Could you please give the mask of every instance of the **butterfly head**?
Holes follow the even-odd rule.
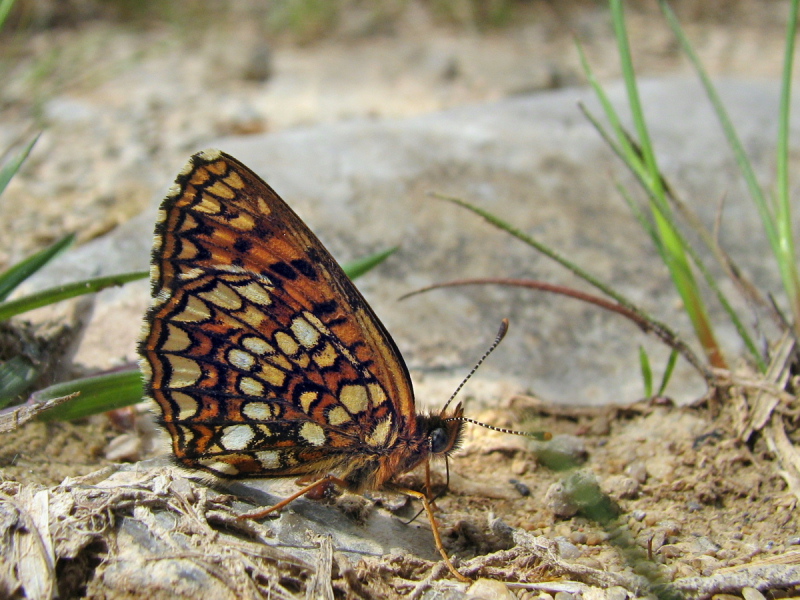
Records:
[[[458,449],[462,441],[463,423],[463,406],[459,403],[451,414],[442,413],[431,415],[419,415],[418,420],[418,427],[423,433],[428,445],[427,451],[432,457],[443,456],[448,456]]]

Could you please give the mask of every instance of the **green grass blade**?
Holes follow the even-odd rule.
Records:
[[[120,285],[132,281],[149,277],[149,272],[143,271],[102,277],[66,284],[45,290],[17,299],[0,303],[0,321],[5,320],[22,313],[63,300],[98,291],[108,287]]]
[[[787,25],[784,63],[783,67],[779,114],[778,140],[776,161],[777,195],[778,200],[776,214],[781,225],[781,214],[789,215],[789,206],[785,205],[789,200],[789,168],[788,164],[789,152],[789,130],[793,60],[795,44],[795,34],[798,15],[798,0],[793,0]]]
[[[779,115],[777,154],[777,186],[774,212],[777,225],[780,254],[777,258],[782,275],[784,286],[793,312],[796,333],[800,333],[800,281],[798,277],[793,231],[792,227],[791,200],[789,186],[789,145],[791,92],[793,61],[798,13],[798,0],[792,0],[786,35],[785,52]]]
[[[714,292],[720,304],[726,312],[758,367],[763,371],[766,366],[755,343],[736,312],[699,255],[681,233],[671,211],[662,215],[668,223],[671,230],[702,275],[707,284]],[[669,259],[660,234],[653,223],[645,214],[623,186],[618,184],[617,188],[634,216],[650,237],[663,262],[667,265]],[[594,126],[609,146],[628,167],[652,200],[654,200],[654,191],[648,188],[646,179],[641,176],[641,169],[637,168],[628,161],[624,153],[611,137],[609,133],[592,113],[582,107],[585,115]],[[709,242],[710,236],[706,231],[697,231],[713,251],[719,249],[711,247]],[[655,202],[651,207],[653,211],[659,211]],[[715,253],[723,261],[724,257],[719,252]]]
[[[0,170],[0,194],[2,194],[10,181],[19,169],[28,156],[33,147],[39,138],[39,134],[37,134],[17,156],[12,160],[4,165]]]
[[[12,402],[22,394],[36,379],[39,375],[39,369],[27,358],[20,356],[15,356],[0,365],[0,408],[3,408]]]
[[[669,24],[695,69],[718,118],[761,219],[762,224],[776,259],[784,287],[790,300],[795,317],[796,327],[800,327],[800,305],[798,305],[798,295],[800,289],[795,261],[789,214],[789,197],[782,198],[777,202],[780,219],[773,212],[759,184],[747,155],[730,118],[725,109],[708,75],[690,44],[675,15],[664,0],[660,0],[660,4]],[[788,96],[790,89],[786,68],[791,69],[791,55],[788,55],[784,65],[784,83],[782,93],[779,136],[788,135]],[[792,20],[788,21],[787,52],[794,48],[794,31],[797,15],[797,0],[792,0]],[[785,160],[779,157],[779,194],[782,186],[789,184],[780,177],[789,179],[787,173],[781,175],[780,171],[789,168],[780,164]],[[782,139],[779,143],[779,156],[786,150],[781,146],[785,143]]]
[[[3,0],[0,3],[0,30],[3,27],[12,8],[15,3],[15,0]]]
[[[672,376],[678,356],[678,351],[674,349],[671,352],[666,365],[656,396],[662,396]]]
[[[588,272],[562,255],[554,249],[516,228],[497,216],[462,199],[433,192],[434,197],[451,202],[466,209],[483,218],[497,228],[519,239],[536,250],[560,264],[571,272],[621,304],[640,315],[639,311],[632,302],[612,288],[601,281]]]
[[[660,242],[660,251],[693,326],[697,337],[701,344],[711,365],[722,368],[727,366],[715,338],[709,317],[685,251],[685,241],[670,218],[671,211],[665,197],[665,191],[646,124],[636,82],[624,18],[624,14],[621,0],[611,0],[610,6],[628,100],[638,138],[638,147],[628,136],[599,84],[594,84],[620,146],[624,151],[625,161],[643,184],[650,198],[651,213]],[[592,73],[583,56],[586,71]]]
[[[576,45],[585,75],[601,105],[604,113],[614,133],[613,138],[597,120],[584,107],[584,112],[612,149],[632,171],[637,178],[643,182],[643,187],[647,188],[647,173],[643,166],[640,155],[631,144],[628,136],[624,134],[624,127],[619,116],[605,91],[590,66],[580,43],[576,41]]]
[[[42,402],[52,399],[79,393],[77,397],[41,414],[37,419],[42,421],[69,420],[81,418],[138,403],[143,399],[142,377],[138,368],[80,379],[54,385],[39,391],[34,396],[35,401]]]
[[[481,217],[499,229],[517,238],[558,263],[617,302],[644,322],[652,329],[664,332],[673,340],[681,340],[669,327],[656,319],[623,295],[599,280],[549,247],[496,216],[461,199],[434,193],[433,196],[443,200],[447,200],[468,210]],[[709,382],[713,380],[713,374],[698,361],[688,360],[703,376]],[[681,341],[681,345],[685,347],[684,355],[688,357],[694,353]]]
[[[648,235],[651,239],[651,241],[661,257],[664,259],[664,250],[657,232],[652,222],[647,217],[647,216],[636,201],[632,198],[622,184],[618,183],[616,185],[618,191],[626,203],[629,209],[642,228]]]
[[[731,121],[711,81],[673,12],[664,0],[659,0],[660,5],[673,32],[681,45],[682,49],[694,67],[718,118],[734,154],[737,163],[744,177],[748,189],[756,204],[771,243],[777,242],[777,234],[769,207],[760,187],[747,155]]]
[[[649,358],[644,347],[639,346],[639,355],[644,391],[644,398],[648,398],[652,397],[652,391],[653,387],[652,383],[652,370],[650,364]]]
[[[50,246],[21,261],[8,269],[4,273],[0,274],[0,302],[6,299],[11,292],[21,283],[40,269],[61,252],[72,244],[75,238],[74,234],[69,234],[54,243]]]
[[[611,0],[610,4],[612,20],[620,58],[620,63],[634,125],[636,131],[647,178],[647,188],[653,190],[657,201],[664,197],[654,152],[644,116],[635,76],[624,17],[622,0]],[[624,135],[624,131],[620,130],[618,135],[621,139]]]
[[[355,279],[366,273],[381,263],[398,250],[398,245],[383,251],[378,252],[363,258],[352,261],[345,265],[343,265],[343,269],[350,279]]]
[[[726,296],[719,285],[716,279],[692,245],[684,239],[683,242],[685,251],[691,257],[692,261],[700,272],[704,280],[715,296],[730,320],[736,329],[738,334],[760,371],[765,373],[767,366],[756,344],[746,327]]]
[[[717,343],[709,316],[686,255],[685,248],[681,243],[681,238],[667,233],[669,227],[668,222],[657,213],[657,223],[662,234],[666,249],[667,264],[675,286],[684,304],[684,308],[692,323],[696,335],[703,348],[710,365],[716,368],[728,369],[728,365]]]

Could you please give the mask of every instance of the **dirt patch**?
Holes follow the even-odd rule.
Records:
[[[112,437],[116,434],[104,417],[86,422],[64,423],[30,423],[16,432],[3,435],[3,443],[0,449],[0,467],[3,479],[47,486],[59,485],[66,477],[73,477],[85,475],[111,463],[104,458],[104,449]]]
[[[501,580],[517,593],[605,590],[622,588],[635,597],[656,590],[661,597],[705,597],[751,585],[781,596],[797,593],[800,531],[796,502],[764,437],[756,435],[749,445],[737,440],[733,403],[715,413],[714,408],[678,408],[662,401],[599,409],[553,408],[527,398],[515,398],[509,411],[487,411],[476,416],[488,422],[506,426],[520,414],[527,425],[555,433],[553,441],[533,444],[525,439],[472,427],[463,450],[450,461],[450,489],[435,501],[444,544],[461,572],[472,578]],[[118,565],[121,558],[160,562],[175,556],[151,547],[149,559],[140,548],[133,552],[122,524],[141,520],[141,506],[156,523],[167,514],[172,525],[149,535],[170,537],[180,531],[197,553],[182,558],[195,568],[212,559],[225,575],[221,589],[235,597],[259,597],[270,589],[281,598],[303,593],[319,566],[269,536],[270,521],[260,524],[237,521],[232,497],[186,479],[179,472],[136,467],[122,483],[104,481],[109,471],[51,488],[51,506],[62,506],[69,495],[69,519],[78,519],[82,505],[86,519],[104,517],[106,526],[83,532],[83,543],[71,547],[70,576],[85,582],[77,589],[61,589],[76,597],[117,597],[128,576],[102,565]],[[0,486],[0,493],[26,515],[25,499],[52,482],[63,473],[73,477],[105,464],[99,440],[108,440],[115,432],[94,421],[83,426],[30,424],[4,445],[0,468],[25,485],[9,481]],[[465,586],[450,579],[440,563],[432,563],[409,554],[345,560],[334,545],[327,583],[338,597],[405,597],[410,593],[463,593]],[[329,502],[358,526],[370,511],[388,508],[405,520],[420,507],[395,494],[368,494],[368,500],[347,494]],[[232,553],[246,553],[251,569],[236,570]],[[403,476],[402,485],[423,486],[421,474]],[[443,489],[444,474],[441,468],[435,473],[436,489]],[[241,543],[261,548],[257,557],[241,548]],[[265,584],[282,572],[279,588]],[[574,492],[579,489],[594,491],[588,500]],[[79,578],[74,570],[79,563],[85,571]],[[310,546],[324,548],[317,539]]]

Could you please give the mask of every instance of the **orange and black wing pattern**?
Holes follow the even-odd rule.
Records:
[[[413,394],[407,369],[391,337],[328,251],[289,206],[257,175],[234,158],[214,149],[194,155],[178,176],[158,215],[151,268],[152,304],[147,313],[140,351],[146,394],[159,404],[175,457],[183,466],[225,477],[334,473],[358,487],[382,483],[391,473],[374,476],[380,461],[419,439]]]

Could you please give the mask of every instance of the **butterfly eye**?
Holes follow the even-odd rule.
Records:
[[[439,454],[444,452],[447,450],[449,443],[449,437],[446,430],[443,428],[436,428],[431,432],[430,436],[431,452],[434,454]]]

